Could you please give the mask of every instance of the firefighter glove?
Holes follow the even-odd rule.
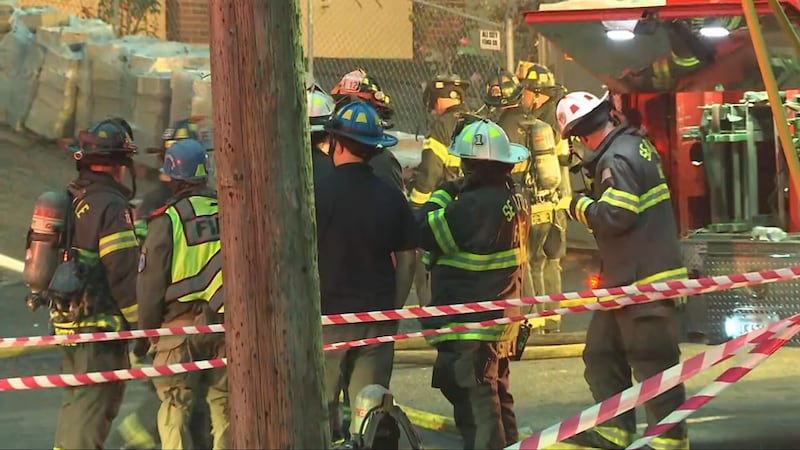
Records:
[[[576,220],[576,208],[578,201],[586,195],[582,193],[575,193],[572,197],[569,204],[568,211],[568,215],[571,220]]]
[[[572,197],[570,196],[562,196],[558,201],[556,205],[556,210],[570,210],[571,205],[572,201]]]

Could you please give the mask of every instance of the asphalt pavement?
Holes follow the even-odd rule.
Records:
[[[715,400],[692,416],[690,426],[693,449],[778,449],[800,448],[800,409],[798,405],[796,384],[800,376],[800,348],[787,348],[778,352],[744,379],[724,392]],[[579,358],[515,362],[512,366],[512,386],[520,428],[527,433],[539,431],[579,412],[593,403],[582,377],[583,363]],[[0,438],[0,448],[26,449],[51,447],[53,431],[61,393],[59,389],[39,389],[26,391],[0,393]],[[47,334],[46,314],[42,311],[32,313],[25,308],[23,299],[27,289],[12,274],[0,273],[0,318],[0,335],[5,337]],[[438,392],[429,387],[431,368],[427,366],[397,364],[391,385],[398,403],[436,414],[451,416],[450,406]],[[56,352],[0,359],[0,377],[5,377],[59,373],[59,356]],[[421,436],[429,448],[458,448],[460,442],[456,437],[424,431]],[[142,382],[129,382],[120,418],[133,409],[144,392]],[[728,363],[688,382],[688,390],[691,395],[713,380]],[[708,349],[699,345],[687,344],[683,348],[686,357]]]

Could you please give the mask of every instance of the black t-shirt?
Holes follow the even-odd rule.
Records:
[[[369,164],[372,168],[374,173],[378,178],[404,192],[405,191],[403,181],[402,168],[399,162],[393,154],[388,150],[384,150],[376,155],[370,160]],[[312,159],[315,187],[321,179],[327,176],[333,171],[334,165],[331,157],[316,148],[312,148]]]
[[[383,150],[376,155],[370,160],[369,164],[378,178],[404,192],[405,191],[402,173],[402,168],[399,162],[391,151],[387,150]]]
[[[319,271],[323,314],[330,314],[393,309],[395,297],[395,270],[391,255],[395,251],[411,250],[417,247],[418,232],[410,206],[401,192],[378,178],[368,164],[352,163],[336,167],[329,175],[321,179],[315,189],[318,242]]]
[[[314,186],[316,187],[320,182],[323,179],[330,175],[333,171],[334,167],[332,158],[328,155],[316,148],[312,147],[312,162]]]

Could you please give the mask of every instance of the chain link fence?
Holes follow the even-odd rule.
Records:
[[[521,10],[528,6],[522,0],[395,0],[393,6],[387,6],[391,2],[372,0],[313,1],[312,17],[305,14],[306,27],[312,30],[310,42],[306,39],[306,50],[313,55],[310,70],[323,87],[332,87],[342,75],[360,66],[379,81],[384,91],[390,95],[396,112],[394,120],[397,130],[417,134],[425,132],[427,114],[421,96],[423,85],[436,73],[454,73],[472,82],[466,98],[468,106],[476,110],[481,104],[484,83],[490,73],[500,67],[513,69],[520,58],[536,58],[536,36],[522,22]]]
[[[418,134],[425,133],[427,115],[421,97],[423,84],[437,73],[455,73],[472,82],[466,101],[472,109],[481,106],[483,85],[490,73],[498,67],[513,68],[518,59],[536,59],[536,35],[523,23],[521,11],[529,7],[527,0],[300,0],[302,12],[301,16],[305,51],[312,56],[307,67],[322,86],[330,90],[345,73],[361,67],[379,81],[384,91],[391,97],[395,110],[394,124],[397,131]],[[111,25],[118,36],[147,35],[164,40],[203,45],[208,43],[208,0],[1,0],[21,7],[48,6],[83,19],[100,19]],[[78,120],[75,127],[87,126]],[[168,66],[158,70],[174,70]]]

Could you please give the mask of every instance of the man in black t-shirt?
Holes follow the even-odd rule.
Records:
[[[417,229],[412,212],[403,194],[377,177],[368,163],[373,156],[397,143],[397,139],[384,133],[378,113],[371,105],[359,101],[347,105],[338,110],[324,128],[330,137],[329,149],[335,168],[315,186],[321,302],[322,315],[393,309],[402,307],[407,299],[413,278],[417,240]],[[339,392],[344,385],[353,400],[366,385],[379,384],[388,389],[392,371],[394,350],[392,343],[325,352],[326,395],[330,413],[330,424],[334,441],[351,437],[341,430],[337,410]],[[397,329],[396,321],[324,326],[322,339],[326,344],[394,334]],[[351,434],[359,433],[351,427]]]

